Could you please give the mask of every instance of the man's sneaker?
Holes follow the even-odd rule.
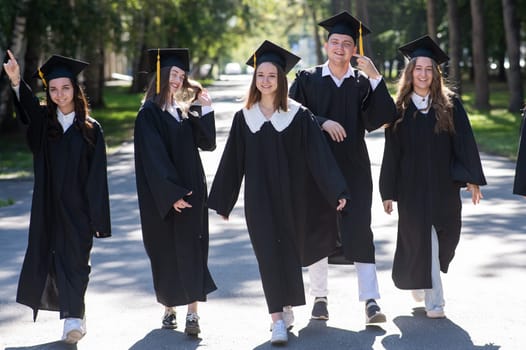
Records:
[[[292,308],[292,306],[286,306],[284,307],[283,308],[282,317],[285,324],[287,330],[291,330],[293,326],[294,320],[294,314]]]
[[[162,328],[167,329],[176,329],[177,327],[176,317],[176,313],[173,309],[169,311],[165,311],[162,322]]]
[[[86,326],[85,319],[75,318],[66,318],[64,322],[64,326],[62,340],[69,344],[76,344],[86,333]]]
[[[426,310],[426,315],[428,318],[437,319],[444,318],[446,317],[443,308],[439,307],[437,307],[431,310]]]
[[[314,299],[314,303],[311,315],[311,319],[318,320],[328,320],[329,318],[328,308],[327,307],[328,301],[327,297],[317,297]]]
[[[200,332],[199,321],[198,323],[199,317],[197,313],[188,313],[186,317],[185,334],[186,334],[190,336],[197,336]]]
[[[286,344],[288,340],[288,336],[286,326],[284,321],[282,320],[278,320],[273,323],[272,328],[272,332],[271,339],[270,341],[272,345],[279,345]]]
[[[417,302],[423,302],[425,299],[425,291],[421,289],[417,290],[413,290],[411,291],[413,299]]]
[[[380,308],[374,299],[369,299],[366,303],[365,311],[366,315],[366,325],[370,325],[387,322],[386,321],[386,316],[382,313]]]

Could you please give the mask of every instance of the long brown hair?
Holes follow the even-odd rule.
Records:
[[[85,94],[82,88],[79,84],[76,79],[67,78],[70,80],[74,90],[73,97],[75,116],[73,124],[76,129],[81,131],[81,133],[84,139],[90,146],[94,146],[95,142],[95,136],[93,130],[93,123],[87,118],[89,115],[89,104]],[[58,120],[57,115],[57,105],[53,102],[49,93],[49,89],[46,90],[47,107],[51,121],[48,133],[51,139],[55,139],[64,132]]]
[[[441,72],[440,67],[431,59],[433,76],[430,88],[430,95],[431,107],[434,109],[437,122],[435,126],[435,134],[443,131],[451,133],[455,133],[453,117],[453,98],[455,94],[452,90],[447,87]],[[395,102],[399,118],[395,123],[394,128],[403,121],[404,115],[411,102],[411,96],[413,92],[413,74],[416,64],[417,56],[409,61],[404,69],[398,82],[398,88]],[[413,116],[416,118],[417,110]]]
[[[172,98],[175,98],[185,114],[187,113],[190,105],[193,102],[197,99],[202,90],[201,84],[196,81],[189,79],[187,74],[185,74],[181,88],[176,94],[176,96],[171,96],[169,82],[170,73],[172,66],[161,67],[160,74],[160,90],[159,94],[156,94],[156,75],[153,74],[143,100],[144,101],[150,100],[154,103],[161,109],[172,103]]]
[[[277,69],[277,88],[276,93],[274,99],[274,108],[277,110],[288,111],[288,83],[286,75],[283,69],[278,65],[272,62],[268,62],[273,64]],[[261,100],[261,95],[260,91],[256,88],[257,71],[258,65],[254,71],[251,84],[249,90],[248,94],[246,99],[245,108],[250,109],[253,105]]]

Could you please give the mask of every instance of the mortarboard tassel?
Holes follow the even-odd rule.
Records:
[[[47,89],[47,83],[44,76],[43,72],[42,72],[39,67],[38,72],[38,74],[41,79],[45,89]]]
[[[254,52],[253,63],[253,68],[256,69],[256,55]]]
[[[156,70],[156,93],[159,94],[160,92],[160,49],[158,49],[157,57]]]
[[[359,52],[362,57],[364,54],[363,45],[362,28],[362,23],[360,20],[359,33]]]

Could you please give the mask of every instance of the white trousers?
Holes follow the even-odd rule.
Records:
[[[354,264],[357,273],[358,285],[359,301],[365,301],[369,299],[379,299],[380,297],[375,264],[369,263],[363,263],[355,262]],[[328,258],[324,258],[307,267],[310,281],[310,295],[316,297],[323,297],[329,295],[328,286]]]
[[[443,294],[443,290],[440,272],[439,249],[438,237],[435,229],[433,225],[432,229],[431,236],[432,258],[431,256],[431,269],[432,289],[425,289],[425,306],[426,310],[443,309],[445,302]]]

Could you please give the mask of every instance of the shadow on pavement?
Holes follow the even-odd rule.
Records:
[[[69,344],[59,341],[48,343],[36,345],[24,347],[8,347],[4,349],[6,350],[76,350],[78,345],[74,344]]]
[[[300,330],[297,337],[295,334],[289,333],[288,343],[284,348],[290,349],[313,350],[317,350],[326,348],[330,349],[367,350],[372,350],[376,337],[386,334],[385,330],[379,327],[369,327],[358,332],[331,327],[327,327],[327,322],[319,320],[311,320],[306,327]],[[276,347],[271,345],[269,341],[254,348],[254,350],[275,349]]]
[[[413,316],[404,316],[396,317],[393,321],[400,330],[401,335],[389,335],[381,341],[386,350],[418,350],[422,349],[431,350],[441,350],[445,349],[452,350],[499,350],[500,346],[492,344],[488,344],[481,346],[474,345],[468,332],[447,318],[443,319],[429,319],[425,316],[425,312],[424,308],[413,308]]]
[[[129,350],[140,350],[163,349],[191,350],[199,347],[201,340],[198,336],[197,338],[190,337],[179,331],[160,329],[155,329],[148,333],[145,337],[134,344]]]

